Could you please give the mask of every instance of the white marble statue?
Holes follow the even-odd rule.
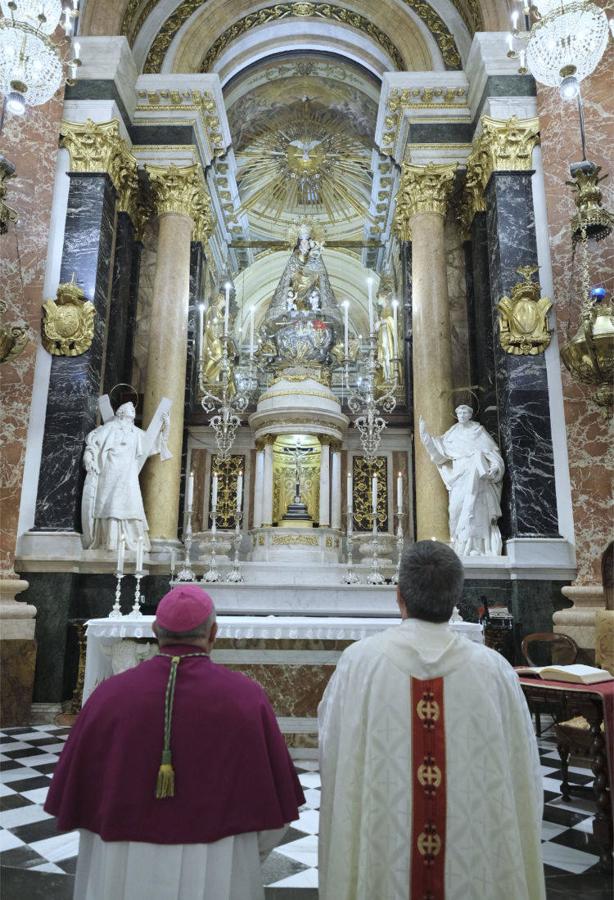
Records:
[[[82,499],[82,543],[85,548],[94,549],[116,550],[122,535],[127,549],[136,550],[138,539],[143,537],[143,550],[150,550],[147,523],[139,483],[139,473],[148,456],[159,453],[163,461],[173,456],[168,450],[166,440],[168,434],[170,401],[163,397],[146,432],[135,426],[135,406],[130,402],[122,404],[113,416],[87,435],[83,463],[87,472]]]
[[[449,527],[453,547],[459,556],[502,555],[502,540],[497,521],[501,515],[500,503],[504,463],[497,445],[483,426],[472,420],[473,411],[468,405],[460,405],[455,411],[458,422],[439,437],[433,437],[427,432],[424,420],[420,417],[419,427],[421,439],[432,461],[436,464],[449,493]]]

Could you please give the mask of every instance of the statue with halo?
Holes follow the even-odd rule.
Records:
[[[433,437],[428,433],[424,420],[420,417],[419,427],[421,440],[432,461],[436,465],[449,493],[449,529],[453,548],[459,556],[497,556],[502,554],[502,540],[497,522],[501,515],[500,502],[503,476],[505,468],[499,449],[493,439],[482,425],[472,420],[473,410],[469,405],[459,405],[455,411],[458,422],[439,437]]]
[[[116,550],[123,536],[127,550],[136,550],[139,538],[143,538],[143,550],[150,550],[147,523],[139,483],[139,473],[147,458],[158,453],[163,461],[172,456],[167,446],[171,401],[166,398],[162,399],[146,431],[135,426],[135,405],[131,402],[121,404],[114,414],[107,394],[98,401],[104,423],[87,434],[83,462],[87,472],[82,497],[82,544],[87,549]]]

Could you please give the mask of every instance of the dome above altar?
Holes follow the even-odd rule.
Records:
[[[335,441],[343,441],[350,420],[341,412],[340,404],[331,389],[313,378],[289,376],[278,380],[261,395],[255,412],[250,416],[249,423],[256,441],[271,436],[295,434],[299,432],[305,435],[325,436]]]

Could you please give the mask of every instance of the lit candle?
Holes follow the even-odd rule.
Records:
[[[346,299],[343,304],[344,310],[344,358],[347,359],[349,358],[349,303]]]
[[[254,356],[255,349],[254,338],[255,314],[255,307],[252,305],[250,308],[250,357]]]
[[[374,330],[374,324],[373,301],[373,277],[367,278],[368,294],[368,306],[369,328],[370,334],[373,334]]]
[[[512,23],[514,31],[518,30],[517,29],[519,16],[519,12],[518,10],[514,10],[511,15]]]
[[[194,473],[190,472],[187,485],[186,496],[186,507],[189,513],[192,511],[193,502],[194,484]]]
[[[170,573],[172,577],[174,577],[176,565],[176,551],[172,547],[170,555]]]
[[[211,506],[214,513],[217,508],[218,482],[218,476],[214,472],[212,480],[212,493]]]
[[[373,475],[372,480],[372,512],[375,517],[377,513],[377,502],[378,486],[378,482],[377,475]]]
[[[397,511],[400,515],[403,510],[403,477],[400,471],[397,478]]]
[[[393,317],[393,346],[394,358],[398,360],[398,308],[399,304],[397,299],[392,301]]]
[[[78,41],[74,41],[73,46],[74,59],[79,59],[80,53],[80,45]]]
[[[122,577],[124,568],[125,544],[125,540],[123,534],[119,541],[118,546],[117,569],[117,575]]]
[[[347,472],[347,511],[351,520],[351,515],[353,511],[353,480],[351,472]]]
[[[199,346],[202,346],[202,341],[204,333],[204,320],[205,304],[201,302],[198,307],[199,311]]]
[[[239,514],[242,509],[243,483],[243,474],[241,470],[238,475],[237,482],[237,488],[236,490],[237,494],[237,498],[236,509]]]
[[[144,537],[140,536],[137,541],[136,555],[135,566],[135,571],[138,573],[143,571],[143,557],[144,543],[143,538]]]
[[[507,37],[508,49],[508,54],[514,52],[513,36],[509,33]]]
[[[224,334],[227,335],[229,331],[229,322],[230,300],[230,289],[231,287],[230,282],[226,282],[225,287],[225,301],[224,324]]]

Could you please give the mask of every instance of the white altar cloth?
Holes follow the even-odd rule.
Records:
[[[218,638],[265,639],[279,640],[288,639],[343,640],[356,641],[401,622],[399,617],[364,617],[270,616],[217,616]],[[83,703],[99,683],[112,675],[111,647],[118,641],[141,638],[153,638],[152,624],[154,616],[143,616],[139,618],[124,616],[118,619],[102,618],[89,620],[86,624],[87,632],[87,651],[83,698]],[[472,640],[483,642],[482,625],[460,621],[451,623],[451,628]]]

